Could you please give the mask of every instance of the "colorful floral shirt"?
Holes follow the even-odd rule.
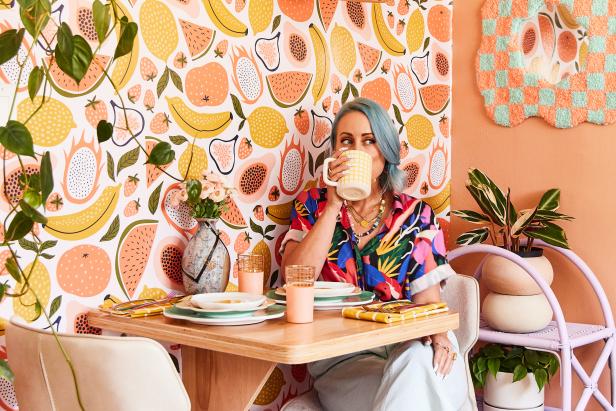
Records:
[[[423,201],[401,193],[395,193],[391,211],[385,219],[379,233],[365,244],[361,250],[357,246],[346,208],[342,207],[331,242],[328,256],[321,273],[321,280],[352,283],[366,290],[374,291],[379,298],[384,301],[403,298],[411,299],[413,295],[445,280],[455,273],[447,262],[444,236],[430,206]],[[327,190],[314,188],[300,193],[293,203],[290,228],[281,245],[281,253],[289,240],[300,242],[310,230],[324,209],[327,202]]]

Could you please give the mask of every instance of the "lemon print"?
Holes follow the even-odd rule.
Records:
[[[254,404],[257,405],[267,405],[272,403],[277,398],[280,393],[282,388],[285,384],[284,376],[280,368],[276,367],[271,374],[265,384],[256,398],[255,397]]]
[[[424,39],[424,33],[425,29],[424,20],[422,15],[419,9],[416,9],[411,15],[408,22],[406,26],[406,36],[407,46],[410,53],[417,51],[422,46]]]
[[[267,29],[269,25],[273,15],[273,0],[251,0],[249,3],[248,13],[249,15],[249,20],[254,34],[257,34]]]
[[[178,169],[181,175],[189,179],[201,179],[203,171],[207,169],[208,165],[207,156],[205,151],[203,148],[190,144],[179,158],[178,165]],[[191,159],[191,149],[192,151],[192,162]],[[190,170],[189,167],[189,162],[190,164]]]
[[[143,289],[139,295],[138,299],[152,299],[156,300],[166,298],[167,296],[167,292],[160,288],[150,288],[146,286],[145,284]]]
[[[34,144],[39,146],[50,147],[58,145],[64,141],[69,134],[70,130],[76,126],[72,113],[64,103],[52,98],[48,98],[42,106],[27,123],[27,127],[32,136]],[[21,101],[17,106],[17,120],[24,123],[37,108],[40,104],[42,97],[38,96],[31,100],[27,98]]]
[[[405,126],[407,134],[407,138],[410,145],[415,149],[422,150],[429,146],[435,134],[433,126],[430,120],[424,116],[417,114],[410,117],[406,123]]]
[[[335,65],[339,72],[347,78],[356,64],[356,54],[354,41],[350,32],[346,28],[336,25],[332,31],[330,40],[331,44],[332,57]]]
[[[247,119],[252,140],[256,144],[265,148],[273,148],[279,145],[285,134],[289,131],[284,118],[278,111],[269,107],[259,107],[250,114]]]
[[[28,276],[28,282],[30,287],[24,295],[20,297],[13,298],[13,307],[14,313],[18,315],[28,322],[32,322],[38,318],[38,313],[35,307],[36,303],[35,293],[38,298],[42,308],[46,307],[49,301],[51,284],[48,269],[38,260],[33,268],[33,263],[28,264],[23,270],[25,275]],[[25,289],[23,277],[21,282],[16,283],[15,288],[18,295]]]
[[[226,287],[225,292],[235,292],[239,291],[239,289],[237,285],[233,283],[229,282]]]
[[[142,38],[147,47],[153,55],[166,62],[178,45],[178,34],[173,14],[165,4],[156,0],[146,0],[141,7],[139,24]]]

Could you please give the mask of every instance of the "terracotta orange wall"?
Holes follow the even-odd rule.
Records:
[[[465,0],[454,7],[454,51],[452,157],[452,209],[476,208],[464,186],[467,169],[472,166],[482,169],[503,188],[510,187],[517,208],[532,207],[546,189],[556,187],[561,188],[561,211],[575,217],[573,222],[564,224],[572,250],[584,259],[597,275],[607,293],[612,305],[612,310],[616,310],[616,253],[613,248],[616,243],[616,220],[613,216],[616,209],[616,191],[612,188],[616,171],[616,126],[597,126],[588,124],[565,130],[550,127],[542,120],[533,118],[514,128],[506,128],[495,125],[485,114],[482,98],[477,90],[475,79],[475,57],[480,41],[480,10],[483,0]],[[556,272],[553,287],[563,307],[566,319],[572,322],[598,323],[602,321],[601,311],[592,291],[577,272],[560,258],[550,254]],[[586,369],[592,366],[599,352],[599,344],[575,351]],[[547,406],[560,406],[560,389],[557,377],[548,389]],[[450,245],[455,247],[455,237],[469,227],[457,218],[453,218]],[[459,272],[472,273],[476,262],[469,259],[453,265]],[[604,372],[600,388],[609,397],[609,381]],[[581,393],[582,385],[574,376],[574,399]],[[587,410],[601,409],[593,399]]]

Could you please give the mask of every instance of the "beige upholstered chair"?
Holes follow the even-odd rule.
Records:
[[[455,277],[449,278],[443,292],[443,298],[448,304],[451,309],[459,312],[460,318],[460,327],[454,331],[460,347],[460,351],[464,358],[466,368],[468,391],[468,397],[466,402],[460,411],[477,410],[475,396],[471,378],[468,354],[476,342],[478,337],[479,325],[479,287],[477,282],[473,277],[462,275],[456,275]],[[317,396],[313,389],[290,401],[282,407],[281,411],[319,411],[322,409]]]
[[[146,411],[190,410],[190,401],[179,376],[168,353],[160,344],[151,339],[132,337],[113,337],[76,334],[59,334],[62,344],[73,362],[84,408],[89,411],[107,410]],[[68,411],[79,410],[70,370],[52,334],[48,332],[30,327],[13,318],[10,322],[6,332],[8,359],[15,374],[15,387],[20,411],[44,411],[49,410]]]

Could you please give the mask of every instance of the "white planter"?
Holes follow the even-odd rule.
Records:
[[[491,328],[505,332],[522,333],[528,333],[537,331],[546,327],[551,320],[553,313],[548,301],[544,294],[524,296],[505,295],[491,292],[486,297],[483,302],[481,311],[482,317],[488,324]]]
[[[541,289],[529,274],[517,264],[503,257],[493,255],[489,255],[486,259],[482,268],[482,282],[490,291],[502,294],[513,295],[534,295],[542,293]],[[551,284],[553,280],[553,269],[548,259],[544,256],[536,257],[525,257],[524,260],[539,272],[539,273],[548,284]]]
[[[488,373],[484,390],[484,403],[493,408],[484,408],[484,410],[494,409],[511,410],[543,410],[544,398],[544,389],[538,390],[533,374],[528,374],[522,381],[513,382],[513,373],[498,372],[496,378],[490,373]]]

